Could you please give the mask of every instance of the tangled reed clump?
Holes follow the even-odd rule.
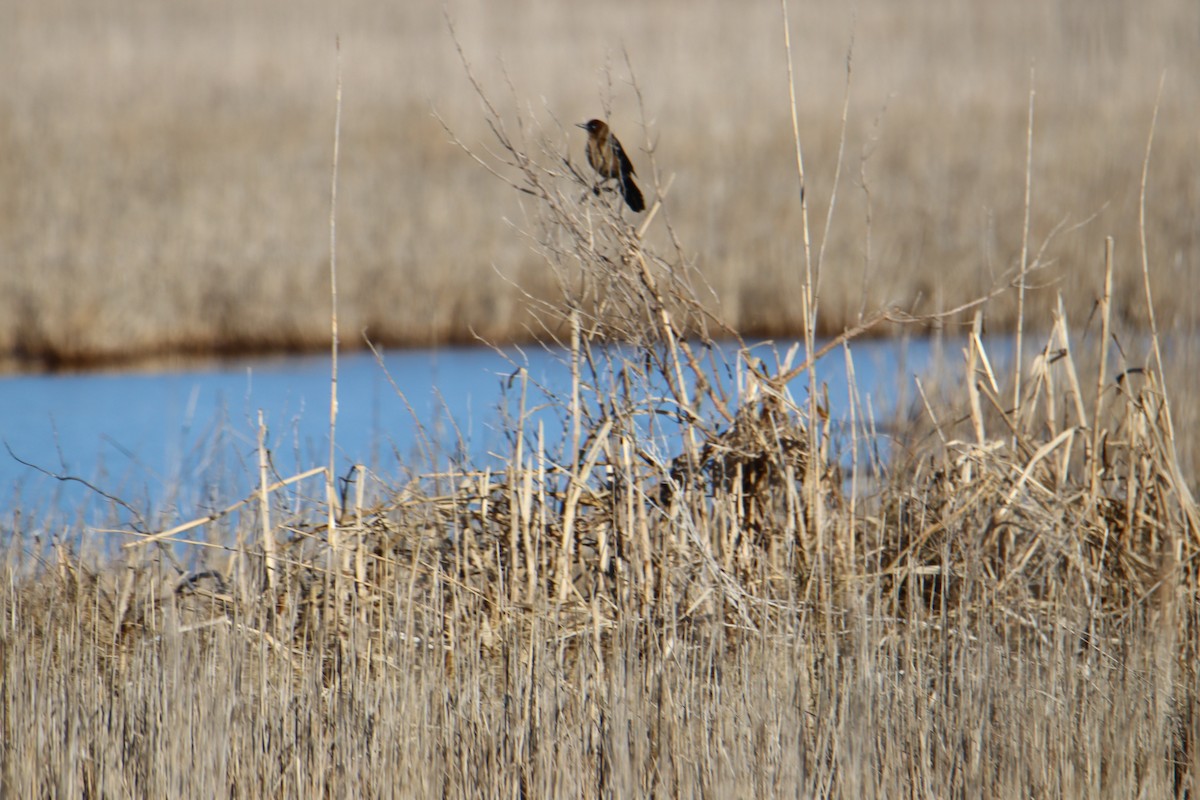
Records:
[[[957,604],[968,576],[982,583],[991,601],[1001,601],[1022,612],[1076,606],[1091,614],[1127,615],[1149,601],[1195,600],[1198,583],[1194,556],[1200,553],[1200,518],[1188,483],[1181,475],[1169,407],[1161,381],[1154,371],[1130,370],[1106,384],[1101,372],[1091,411],[1085,405],[1064,319],[1059,317],[1046,347],[1033,364],[1034,383],[1016,410],[1002,408],[995,388],[982,372],[970,377],[972,396],[985,395],[1003,435],[984,435],[987,422],[976,402],[971,413],[974,441],[942,438],[943,446],[924,463],[912,458],[884,503],[873,533],[900,601],[912,590],[928,605]],[[969,359],[978,365],[982,345],[973,337]]]

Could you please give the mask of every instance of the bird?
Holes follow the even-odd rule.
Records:
[[[619,141],[605,122],[599,119],[592,119],[585,123],[578,123],[577,126],[587,131],[589,135],[587,150],[588,162],[603,180],[616,179],[622,196],[631,209],[636,213],[645,210],[645,203],[642,193],[634,180],[635,170]]]

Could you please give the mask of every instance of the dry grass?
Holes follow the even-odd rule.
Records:
[[[1065,308],[1044,319],[1043,353],[1026,367],[1018,394],[973,335],[955,391],[902,429],[888,462],[834,460],[835,445],[876,441],[875,422],[860,404],[843,410],[795,400],[786,388],[800,354],[711,366],[710,337],[737,332],[710,311],[702,271],[678,242],[668,205],[650,209],[645,231],[631,227],[609,195],[597,196],[525,128],[486,109],[495,153],[531,211],[521,233],[545,266],[557,300],[523,296],[522,308],[545,341],[561,333],[574,376],[570,390],[548,401],[561,421],[561,448],[547,448],[523,374],[515,379],[506,468],[415,474],[399,482],[356,470],[340,498],[323,495],[324,468],[299,476],[271,476],[263,453],[260,491],[223,512],[155,533],[131,524],[121,559],[103,561],[63,543],[36,553],[18,531],[0,579],[0,787],[5,795],[591,797],[1195,796],[1200,775],[1197,656],[1200,518],[1193,496],[1195,440],[1181,432],[1196,412],[1188,404],[1176,414],[1167,385],[1196,356],[1138,361],[1114,373],[1107,343],[1119,317],[1121,261],[1111,257],[1077,293],[1101,299],[1088,352],[1078,354]],[[614,337],[633,344],[622,360],[602,345]],[[200,554],[182,566],[178,551]]]
[[[429,113],[432,105],[473,148],[488,138],[437,4],[217,2],[194,6],[62,2],[6,5],[0,52],[0,179],[0,353],[51,364],[161,353],[321,347],[326,333],[326,227],[335,33],[341,33],[345,77],[340,240],[344,340],[355,346],[360,329],[389,344],[528,338],[537,324],[515,286],[542,300],[558,298],[554,276],[504,222],[523,228],[538,212],[458,153]],[[855,23],[848,5],[830,1],[792,9],[801,124],[814,220],[824,220],[837,158],[847,47],[854,37],[854,71],[840,191],[820,286],[822,331],[838,332],[865,311],[892,305],[926,314],[979,294],[1013,267],[1022,237],[1026,115],[1030,64],[1037,67],[1031,239],[1035,251],[1061,222],[1068,226],[1048,245],[1038,282],[1070,287],[1100,260],[1103,236],[1115,235],[1121,265],[1133,259],[1140,157],[1160,72],[1166,79],[1152,174],[1151,273],[1165,330],[1194,328],[1200,199],[1197,128],[1200,10],[1189,0],[1157,0],[1134,7],[1117,1],[858,3]],[[798,332],[798,197],[788,164],[791,150],[778,5],[665,0],[580,7],[519,0],[498,11],[485,2],[465,0],[451,6],[465,50],[507,119],[523,111],[531,140],[579,157],[582,135],[568,124],[595,115],[611,101],[613,122],[649,184],[651,144],[662,185],[673,179],[665,208],[715,296],[704,301],[744,334]],[[1116,317],[1144,323],[1129,272],[1118,269]],[[989,330],[1011,326],[1016,306],[1006,297],[989,306]],[[1067,311],[1076,326],[1090,313],[1094,295],[1069,290]],[[1048,320],[1055,293],[1034,292],[1029,318]],[[638,111],[622,47],[645,93],[645,129]]]
[[[580,338],[581,400],[560,399],[566,431],[579,420],[581,447],[554,453],[538,447],[517,402],[509,469],[420,476],[396,487],[359,473],[336,514],[339,547],[331,550],[319,472],[207,524],[203,542],[238,542],[184,569],[165,548],[141,535],[115,564],[58,545],[41,561],[13,548],[0,579],[5,604],[0,622],[0,787],[11,796],[650,796],[1194,796],[1198,772],[1196,638],[1200,528],[1177,458],[1158,378],[1103,382],[1104,409],[1095,410],[1094,380],[1069,357],[1031,368],[1025,414],[995,406],[950,425],[954,409],[937,408],[940,433],[896,456],[876,494],[845,495],[842,487],[871,477],[863,467],[839,476],[823,450],[813,459],[804,447],[807,412],[749,375],[731,424],[686,424],[677,458],[664,457],[642,431],[649,391],[640,359],[618,364],[631,391],[593,390],[584,335]],[[990,401],[990,381],[977,350],[964,377]],[[631,234],[613,226],[607,243],[630,246]],[[805,501],[810,473],[820,480],[817,505]],[[668,333],[647,316],[646,336]],[[269,507],[268,548],[260,525]]]

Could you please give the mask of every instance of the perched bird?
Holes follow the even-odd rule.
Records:
[[[589,136],[587,150],[588,162],[603,180],[616,179],[622,196],[633,212],[642,212],[645,208],[644,198],[634,180],[635,170],[619,141],[612,133],[608,125],[603,120],[593,119],[585,123],[576,124],[588,132]]]

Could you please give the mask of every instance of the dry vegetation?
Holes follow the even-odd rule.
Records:
[[[553,402],[561,417],[563,449],[549,452],[528,422],[535,391],[518,382],[507,469],[414,475],[399,485],[356,471],[333,502],[320,500],[324,468],[299,476],[271,475],[264,456],[260,492],[223,512],[152,534],[136,522],[122,559],[102,563],[62,541],[43,554],[18,534],[0,579],[0,787],[6,796],[467,797],[1194,796],[1200,768],[1196,639],[1200,521],[1176,443],[1194,408],[1175,418],[1157,361],[1113,374],[1103,341],[1077,357],[1064,315],[1054,317],[1041,355],[1027,368],[1019,406],[973,335],[955,397],[907,428],[888,465],[831,459],[837,439],[873,440],[873,421],[854,406],[850,431],[837,431],[821,405],[797,402],[781,387],[795,367],[740,358],[728,383],[699,362],[703,343],[682,340],[682,328],[715,329],[692,290],[689,264],[655,252],[605,201],[559,185],[500,132],[543,212],[537,244],[551,263],[581,280],[562,282],[563,301],[531,312],[569,330],[574,386]],[[612,319],[638,349],[622,362],[606,359]],[[671,433],[653,436],[656,417],[670,417]]]
[[[922,186],[873,185],[872,260],[916,266],[905,278],[864,262],[866,230],[835,221],[827,250],[819,249],[838,130],[817,132],[808,181],[815,245],[805,248],[790,143],[726,118],[704,131],[728,148],[743,132],[751,141],[742,171],[679,172],[664,201],[633,222],[610,194],[595,195],[542,109],[495,109],[506,88],[462,80],[486,141],[451,128],[504,177],[476,183],[435,146],[445,134],[413,135],[428,163],[396,184],[386,178],[411,152],[371,171],[352,154],[367,124],[349,99],[343,143],[348,188],[375,181],[375,194],[346,191],[337,253],[350,289],[343,329],[373,319],[363,297],[385,293],[399,324],[449,337],[428,314],[471,319],[471,309],[428,302],[505,265],[513,320],[548,344],[559,338],[573,371],[570,391],[544,399],[523,374],[514,379],[506,467],[379,477],[359,468],[339,481],[321,466],[299,476],[273,474],[263,451],[258,493],[206,518],[152,525],[126,510],[119,558],[89,552],[99,534],[76,528],[39,550],[18,513],[0,581],[0,793],[6,796],[801,797],[1196,797],[1200,780],[1200,511],[1195,503],[1196,349],[1185,336],[1157,335],[1140,351],[1124,329],[1158,309],[1162,328],[1192,322],[1159,249],[1191,200],[1158,187],[1144,199],[1153,211],[1139,228],[1137,192],[1150,120],[1129,134],[1130,205],[1105,211],[1031,281],[1070,268],[1070,285],[1027,295],[1025,323],[1040,355],[1010,374],[999,373],[979,334],[983,321],[1012,317],[1012,290],[974,306],[962,371],[925,390],[921,415],[896,422],[889,451],[867,406],[827,409],[818,390],[799,400],[786,387],[815,355],[814,328],[862,322],[853,335],[947,321],[886,308],[926,279],[944,307],[1008,286],[1021,250],[1025,65],[980,119],[946,118],[906,128],[999,148],[969,176],[909,151]],[[265,248],[246,273],[230,248],[213,254],[216,274],[173,283],[149,268],[148,247],[177,248],[174,223],[109,240],[78,215],[67,224],[92,233],[88,260],[118,241],[147,272],[106,296],[156,309],[181,291],[228,291],[197,309],[275,326],[316,342],[327,332],[320,175],[324,149],[313,128],[311,195],[282,187],[299,174],[284,170],[250,189],[244,152],[219,180],[181,181],[188,160],[143,175],[167,192],[195,192],[244,228],[239,246]],[[807,335],[805,351],[719,363],[710,342],[775,322],[749,319],[737,302],[769,314],[777,297]],[[920,218],[922,242],[905,239],[880,212],[971,216],[969,196],[992,185],[1002,202],[987,247],[964,247],[962,280],[940,279],[942,257],[969,238],[958,218]],[[1032,24],[1015,13],[954,7],[924,21],[956,26],[946,48],[988,57],[992,22],[1012,35]],[[1145,44],[1145,21],[1106,3],[1075,43],[1116,61]],[[1072,155],[1034,171],[1034,236],[1053,227],[1051,166],[1087,172],[1086,154],[1069,142],[1038,131],[1035,147]],[[245,71],[319,95],[294,72],[259,61],[253,24],[227,78],[238,87]],[[469,53],[483,29],[502,34],[521,17],[482,10],[458,30]],[[1177,127],[1156,140],[1150,175],[1188,181],[1156,161],[1184,155]],[[427,205],[411,195],[436,176],[475,198],[497,197],[486,213],[430,187]],[[249,103],[224,119],[226,142],[272,134],[240,128],[242,116],[278,112]],[[186,70],[211,65],[211,53],[153,40]],[[642,168],[645,184],[667,187],[666,136]],[[881,173],[900,112],[894,103],[867,171]],[[481,259],[477,274],[417,269],[434,257]],[[301,41],[317,14],[281,16],[279,35]],[[544,402],[559,415],[561,435],[551,437],[529,421]],[[444,254],[432,220],[440,212],[463,226]],[[196,242],[225,240],[219,225],[185,214]],[[86,168],[80,208],[114,188]],[[756,34],[741,54],[787,75]],[[182,123],[174,134],[211,154],[224,146]],[[857,47],[871,39],[885,6],[866,6]],[[146,11],[145,26],[179,24],[183,9]],[[772,297],[729,297],[762,280],[780,281]],[[370,79],[371,64],[347,60],[347,86]],[[1021,108],[996,131],[983,123],[1011,100]],[[854,218],[853,183],[843,186],[836,219]],[[661,89],[642,106],[669,108],[688,99]],[[201,268],[188,244],[178,251],[180,276]],[[693,135],[711,99],[680,113]],[[26,230],[24,244],[43,255],[52,237]],[[500,208],[513,209],[516,231],[491,228]],[[640,13],[666,21],[679,9],[667,1]],[[300,125],[274,141],[277,154],[295,146]],[[716,35],[717,24],[697,17],[689,33]],[[232,101],[190,94],[208,113]],[[395,21],[380,11],[372,30],[385,38]],[[819,303],[807,284],[808,265],[823,280]],[[745,20],[721,17],[733,45]],[[1115,80],[1110,92],[1131,102],[1137,91]],[[1185,266],[1196,244],[1174,238]],[[57,10],[82,31],[87,17]],[[1100,196],[1127,192],[1115,177]],[[208,346],[199,326],[186,344]],[[30,60],[34,78],[54,64]],[[112,40],[113,59],[133,57]],[[378,131],[380,153],[396,138]]]
[[[335,34],[341,34],[346,86],[341,191],[342,306],[348,345],[360,345],[360,329],[388,344],[529,338],[533,321],[515,286],[543,299],[557,298],[552,271],[510,231],[537,213],[456,151],[429,112],[434,106],[464,140],[478,148],[489,136],[450,42],[439,3],[206,2],[200,5],[6,1],[0,35],[0,161],[0,350],[17,361],[58,363],[135,355],[323,346],[328,302],[324,275]],[[1031,234],[1035,250],[1063,223],[1044,255],[1043,283],[1072,287],[1112,234],[1121,259],[1133,258],[1140,155],[1160,76],[1166,77],[1152,174],[1151,272],[1165,329],[1192,329],[1200,253],[1199,139],[1200,7],[1188,0],[973,3],[823,0],[792,10],[801,131],[808,156],[813,219],[823,220],[836,168],[847,49],[853,36],[855,64],[840,192],[821,285],[821,330],[836,334],[865,310],[891,305],[926,314],[973,297],[1012,267],[1021,241],[1029,71],[1037,65]],[[450,4],[464,47],[508,119],[520,108],[555,148],[579,155],[583,138],[570,124],[598,114],[605,104],[641,172],[649,173],[652,146],[679,236],[716,295],[705,301],[745,334],[799,333],[798,202],[790,174],[791,136],[777,3],[616,0],[600,5],[464,0]],[[1125,275],[1117,275],[1115,315],[1139,325],[1145,318]],[[1016,311],[1006,297],[989,308],[989,331],[1010,327]],[[1094,294],[1071,291],[1067,311],[1076,326],[1090,313]],[[645,93],[646,125],[636,107],[622,48]],[[1032,296],[1031,319],[1049,319],[1054,292]]]

